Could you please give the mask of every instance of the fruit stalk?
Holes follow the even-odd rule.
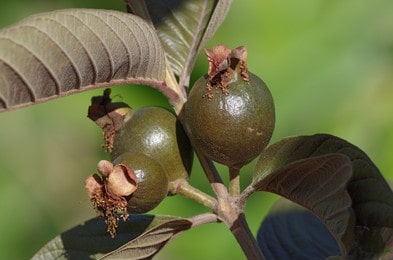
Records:
[[[242,193],[240,195],[238,199],[238,204],[241,209],[245,209],[244,208],[246,204],[247,200],[251,194],[252,195],[255,191],[255,188],[251,185],[248,186],[248,187],[244,189]]]
[[[264,260],[265,258],[258,245],[251,231],[250,230],[241,207],[239,207],[239,203],[231,196],[222,181],[212,161],[210,160],[196,149],[195,150],[200,162],[209,180],[218,200],[217,211],[215,211],[219,219],[227,225],[238,242],[247,258],[247,259]]]
[[[217,211],[217,200],[209,195],[194,187],[190,185],[187,181],[183,179],[180,179],[174,182],[176,182],[176,194],[179,194],[185,197],[193,200],[206,207],[210,209],[214,212]]]
[[[212,161],[207,158],[197,147],[194,147],[197,156],[206,175],[210,183],[213,190],[218,198],[228,197],[228,191],[223,182],[217,170]]]
[[[216,214],[212,213],[203,213],[189,218],[188,221],[189,219],[192,223],[192,227],[195,227],[203,224],[212,223],[216,222],[217,223],[221,222],[218,218]]]
[[[229,192],[232,197],[238,197],[240,194],[240,169],[231,167],[229,167],[230,182],[229,183]]]

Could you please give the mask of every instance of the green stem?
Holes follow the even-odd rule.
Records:
[[[239,176],[240,169],[229,167],[230,180],[229,185],[229,192],[232,197],[238,197],[240,194],[240,174]]]
[[[182,179],[178,180],[177,179],[176,192],[176,193],[193,200],[214,211],[218,210],[217,209],[217,200],[211,196],[196,188],[190,185],[187,180]]]

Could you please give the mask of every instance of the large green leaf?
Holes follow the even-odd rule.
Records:
[[[189,77],[196,58],[196,54],[203,48],[206,43],[213,35],[223,21],[231,5],[232,0],[196,0],[192,1],[182,0],[126,0],[129,7],[130,11],[152,22],[156,28],[164,47],[169,61],[174,72],[180,76],[180,86],[188,86],[189,82]]]
[[[16,108],[90,89],[104,86],[134,83],[138,83],[151,85],[175,99],[178,93],[165,85],[166,67],[165,53],[153,27],[139,17],[129,14],[110,10],[68,9],[31,16],[16,24],[0,30],[0,110]]]
[[[255,170],[255,177],[251,185],[255,190],[272,192],[280,195],[307,208],[319,217],[327,226],[330,231],[336,238],[339,243],[341,251],[344,255],[352,248],[353,240],[353,231],[355,223],[354,215],[351,206],[351,200],[346,188],[347,183],[352,175],[352,169],[350,160],[347,156],[339,154],[327,154],[325,155],[308,158],[290,163],[272,172],[265,172],[258,164]]]
[[[32,260],[49,259],[96,259],[101,257],[104,259],[123,257],[129,259],[149,259],[161,249],[173,236],[182,231],[189,229],[192,223],[186,219],[168,216],[138,215],[132,215],[124,222],[120,220],[116,237],[112,238],[107,231],[107,227],[103,219],[99,218],[94,218],[59,235],[49,242],[33,256]]]
[[[353,208],[356,216],[356,227],[353,232],[356,243],[354,250],[357,252],[366,251],[372,254],[381,252],[385,246],[382,237],[382,233],[385,227],[393,228],[393,193],[390,187],[377,168],[367,155],[357,147],[340,138],[326,134],[317,134],[310,136],[300,136],[283,139],[267,148],[261,155],[256,165],[254,178],[254,182],[260,182],[267,176],[269,176],[297,162],[319,157],[326,154],[336,153],[344,155],[350,159],[353,171],[353,176],[346,185],[347,189],[352,201],[351,207]],[[381,239],[376,239],[377,235]]]

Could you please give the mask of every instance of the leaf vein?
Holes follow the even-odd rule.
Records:
[[[23,43],[19,43],[14,40],[14,43],[25,49],[27,51],[34,57],[38,63],[42,65],[42,66],[47,72],[49,74],[55,85],[55,93],[58,95],[61,91],[60,87],[61,83],[55,72],[51,69],[51,65],[46,63],[45,62],[41,57],[38,57],[38,54],[32,49],[27,48]],[[40,28],[36,26],[25,24],[27,25],[23,25],[23,27],[35,30],[36,32],[41,33],[50,41],[57,47],[61,50],[64,55],[71,61],[64,50],[62,48],[53,38]],[[73,67],[74,72],[75,70],[75,65],[71,63]],[[40,48],[42,46],[32,46]]]
[[[100,41],[108,57],[109,70],[109,74],[107,79],[106,81],[108,82],[113,78],[114,74],[114,65],[113,60],[114,60],[109,47],[108,47],[102,39],[102,38],[97,35],[99,34],[96,34]],[[92,12],[82,12],[85,13],[87,15],[93,16],[102,22],[102,24],[106,26],[113,34],[117,36],[112,27],[104,20],[99,16]]]
[[[80,22],[84,28],[88,29],[96,38],[97,39],[96,42],[100,43],[105,51],[108,52],[100,39],[100,38],[95,31],[91,28],[89,24],[84,21],[74,14],[65,13],[62,15],[67,16],[68,16]],[[93,80],[92,84],[94,84],[98,82],[97,77],[98,79],[98,74],[99,68],[92,54],[86,46],[85,47],[89,60],[92,62],[93,68]],[[81,43],[83,43],[84,42],[80,40],[75,33],[73,33],[76,38],[78,38]],[[78,88],[82,87],[80,86],[76,87]]]
[[[132,64],[133,56],[132,58],[132,53],[129,48],[129,47],[123,38],[118,34],[116,30],[114,30],[112,26],[110,26],[113,32],[118,38],[122,44],[125,49],[127,53],[128,59],[128,67],[126,75],[126,79],[131,72]],[[130,29],[125,22],[118,17],[114,15],[108,15],[111,17],[116,20],[125,27],[125,28]]]
[[[79,67],[78,66],[75,61],[64,48],[61,44],[53,40],[53,41],[56,45],[62,52],[67,58],[68,60],[71,64],[77,80],[77,86],[75,87],[80,87],[81,84],[83,84],[82,74]],[[70,33],[70,37],[71,35],[75,41],[79,43],[79,44],[83,49],[87,56],[90,56],[89,53],[88,49],[81,40],[77,37],[73,31],[72,31],[66,26],[59,21],[55,19],[50,16],[46,16],[42,18],[37,18],[34,20],[47,20],[52,22],[56,24],[64,30]],[[94,64],[91,59],[88,59],[92,68],[93,68],[95,72],[95,68]],[[69,41],[72,39],[68,39]]]
[[[28,80],[13,66],[9,63],[3,60],[0,60],[4,65],[5,66],[7,66],[11,71],[15,72],[15,75],[22,81],[25,88],[30,97],[30,101],[33,102],[37,101],[36,100],[36,97],[33,88],[28,84]]]

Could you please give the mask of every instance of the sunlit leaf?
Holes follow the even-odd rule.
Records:
[[[69,9],[40,14],[29,17],[14,25],[0,30],[0,110],[16,108],[98,87],[132,83],[148,84],[154,86],[167,95],[176,97],[176,93],[165,85],[166,67],[164,51],[153,27],[139,17],[129,14],[111,10]]]
[[[352,174],[351,162],[347,156],[339,154],[329,154],[321,156],[313,157],[297,161],[287,164],[280,168],[272,172],[265,172],[256,166],[254,180],[252,184],[255,190],[272,192],[280,195],[309,209],[321,219],[326,225],[339,242],[340,248],[344,255],[352,247],[353,239],[353,231],[355,222],[350,197],[346,189],[346,185]]]
[[[323,222],[308,210],[285,199],[280,199],[275,203],[262,223],[258,232],[257,237],[258,243],[267,260],[274,260],[278,259],[285,260],[298,259],[307,260],[322,259],[333,256],[339,255],[340,251],[336,241]]]
[[[382,236],[383,227],[392,227],[393,223],[393,194],[391,189],[377,168],[367,155],[357,147],[335,136],[324,134],[318,134],[310,136],[300,136],[283,139],[267,148],[261,155],[257,163],[254,178],[254,182],[260,181],[276,171],[280,171],[289,165],[297,162],[306,158],[316,158],[321,155],[335,153],[342,154],[346,156],[350,159],[353,171],[353,176],[347,184],[347,189],[352,201],[352,206],[356,216],[356,227],[353,232],[358,245],[353,250],[358,251],[369,250],[365,253],[375,254],[380,252],[385,246],[383,239],[371,239],[377,236]],[[367,248],[362,247],[362,241],[367,241]]]
[[[115,250],[124,245],[127,249],[127,242],[132,243],[132,241],[144,241],[149,240],[149,246],[145,243],[140,246],[134,244],[133,253],[135,253],[134,258],[129,256],[127,259],[150,259],[142,257],[144,252],[141,248],[144,247],[152,254],[156,253],[167,241],[177,233],[186,230],[191,227],[191,222],[185,219],[167,216],[139,215],[131,215],[126,222],[120,221],[116,237],[113,239],[107,231],[107,227],[103,219],[99,218],[94,218],[59,235],[49,242],[41,249],[36,253],[32,259],[37,260],[42,259],[96,259]],[[164,241],[162,238],[163,234],[170,238]],[[115,257],[119,253],[114,253]]]
[[[127,0],[130,11],[151,21],[156,28],[164,47],[170,64],[175,74],[180,75],[180,86],[188,86],[189,77],[196,58],[196,54],[203,48],[206,43],[213,35],[223,21],[231,5],[232,0],[196,0],[192,1],[182,0]]]

